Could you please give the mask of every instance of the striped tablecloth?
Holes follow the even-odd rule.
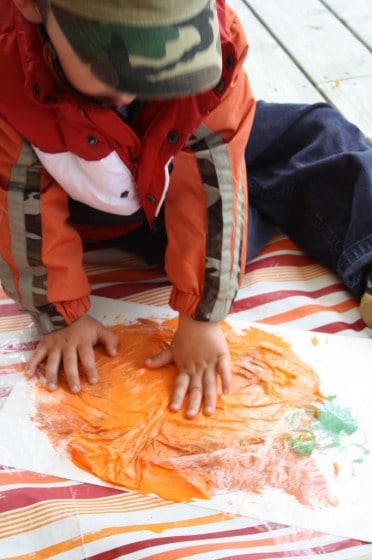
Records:
[[[154,559],[167,560],[185,559],[202,560],[265,560],[277,558],[306,559],[310,558],[367,560],[372,558],[372,544],[288,526],[262,522],[243,516],[232,515],[189,504],[177,504],[155,497],[70,481],[3,466],[0,471],[0,560],[32,560],[47,559],[70,560]],[[342,286],[336,276],[312,261],[284,236],[278,235],[247,267],[244,283],[232,308],[232,313],[244,320],[349,336],[371,337],[371,332],[360,319],[358,304]],[[147,267],[138,259],[105,249],[96,249],[87,254],[86,267],[95,295],[158,306],[167,306],[170,288],[161,270]],[[28,316],[20,313],[12,302],[0,290],[0,331],[1,349],[0,372],[0,407],[4,404],[14,385],[17,376],[11,364],[19,353],[32,349],[35,345],[36,334]]]

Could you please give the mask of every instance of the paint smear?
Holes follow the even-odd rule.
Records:
[[[338,471],[337,464],[319,460],[319,447],[311,426],[332,425],[333,431],[346,425],[351,434],[353,430],[352,420],[347,416],[338,422],[334,408],[325,409],[328,400],[320,393],[318,376],[314,370],[300,360],[284,339],[256,328],[250,328],[238,333],[227,325],[223,325],[230,349],[233,375],[231,394],[220,396],[216,412],[211,418],[201,414],[194,420],[185,419],[184,410],[177,413],[169,411],[169,401],[176,373],[172,364],[155,371],[145,368],[144,361],[171,341],[176,327],[176,320],[139,320],[135,325],[111,327],[120,339],[120,350],[115,358],[107,357],[102,349],[96,349],[96,356],[101,379],[96,386],[84,382],[80,395],[70,395],[62,375],[62,387],[54,393],[47,392],[40,383],[34,419],[56,448],[65,447],[75,464],[105,481],[143,493],[154,493],[164,498],[179,501],[190,501],[195,498],[207,498],[217,493],[241,490],[258,494],[270,487],[291,495],[299,502],[311,508],[336,505],[331,488]],[[323,419],[317,418],[323,408]]]

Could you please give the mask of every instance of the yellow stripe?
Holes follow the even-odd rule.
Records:
[[[275,283],[282,282],[288,282],[292,281],[295,282],[318,278],[329,275],[331,278],[331,274],[329,271],[318,265],[308,265],[310,266],[301,267],[300,271],[297,267],[286,266],[274,267],[268,267],[253,271],[245,275],[242,287],[247,287],[253,284],[261,282],[271,282]],[[288,286],[289,290],[293,289],[293,286]]]
[[[0,525],[0,538],[8,538],[30,530],[30,524],[34,530],[47,525],[48,525],[52,519],[54,523],[73,516],[77,515],[112,513],[117,511],[123,514],[152,509],[168,506],[171,502],[156,497],[131,494],[129,495],[97,499],[79,500],[55,500],[32,505],[13,512],[2,514]]]
[[[31,318],[29,316],[19,315],[14,315],[16,316],[1,317],[1,324],[0,331],[5,332],[9,331],[22,330],[33,325]]]

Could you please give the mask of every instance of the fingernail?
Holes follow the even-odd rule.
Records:
[[[75,394],[80,392],[80,386],[77,385],[73,385],[70,390],[71,392]]]
[[[57,389],[57,385],[54,383],[48,383],[47,386],[48,390],[53,391],[55,391]]]
[[[204,414],[207,415],[212,415],[213,413],[213,408],[210,406],[206,406],[204,409]]]

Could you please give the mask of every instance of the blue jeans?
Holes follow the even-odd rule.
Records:
[[[364,290],[366,268],[372,265],[372,147],[356,127],[344,119],[340,113],[325,103],[318,103],[313,105],[268,103],[259,101],[252,131],[246,150],[250,202],[248,242],[248,261],[267,243],[276,228],[280,228],[310,256],[336,273],[355,296],[360,297]]]

